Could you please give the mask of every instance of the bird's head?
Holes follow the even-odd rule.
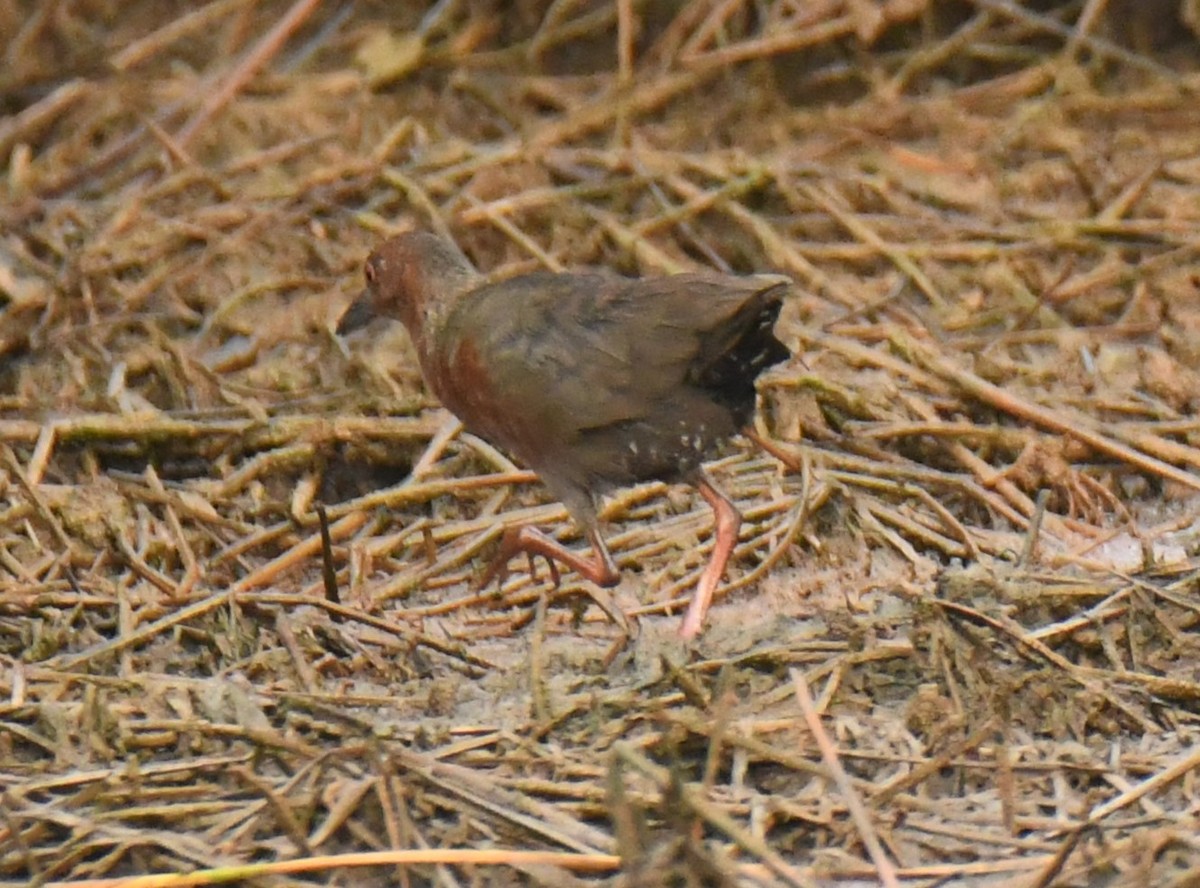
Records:
[[[341,317],[337,329],[338,334],[349,333],[366,325],[373,317],[381,316],[403,321],[417,345],[436,332],[449,310],[460,297],[478,285],[480,278],[466,257],[452,241],[419,230],[391,237],[370,254],[363,268],[367,286]]]

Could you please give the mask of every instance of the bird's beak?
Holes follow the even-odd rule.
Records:
[[[372,295],[369,289],[364,289],[345,311],[339,320],[336,330],[337,335],[343,335],[362,328],[375,317]]]

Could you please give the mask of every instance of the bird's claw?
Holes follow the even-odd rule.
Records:
[[[542,553],[538,553],[530,551],[526,551],[529,573],[534,582],[540,582],[540,577],[536,565],[536,558],[539,554],[545,560],[550,576],[552,588],[557,589],[561,586],[561,577],[556,563],[551,557]]]
[[[527,555],[530,577],[537,583],[540,579],[536,564],[536,558],[539,554],[545,559],[553,588],[557,589],[561,584],[561,576],[557,565],[549,555],[529,549],[526,544],[523,532],[527,530],[525,526],[507,527],[502,536],[499,551],[475,586],[476,591],[481,591],[495,581],[498,588],[503,586],[510,573],[509,565],[513,557],[521,553]]]

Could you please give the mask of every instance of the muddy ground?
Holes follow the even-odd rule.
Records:
[[[1194,4],[688,0],[410,4],[64,2],[0,2],[0,158],[0,809],[0,885],[157,876],[145,884],[380,885],[1198,885],[1200,430],[1200,60]],[[757,427],[772,453],[739,439],[710,470],[748,519],[705,634],[685,646],[675,628],[712,547],[712,514],[692,489],[652,482],[620,493],[606,505],[607,534],[624,576],[611,595],[633,626],[626,635],[571,572],[557,589],[519,563],[501,589],[474,586],[506,523],[533,522],[580,548],[579,532],[527,471],[458,427],[425,391],[404,329],[384,322],[342,339],[332,326],[361,286],[363,258],[387,235],[419,227],[449,235],[490,275],[593,266],[638,276],[698,269],[783,272],[795,281],[778,331],[795,357],[761,379]]]

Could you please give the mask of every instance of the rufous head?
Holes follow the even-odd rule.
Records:
[[[480,278],[466,257],[453,242],[424,231],[415,231],[390,238],[369,255],[364,268],[367,287],[344,313],[336,329],[339,334],[348,333],[363,326],[374,317],[381,316],[403,321],[418,346],[435,331],[458,298],[478,285]]]

